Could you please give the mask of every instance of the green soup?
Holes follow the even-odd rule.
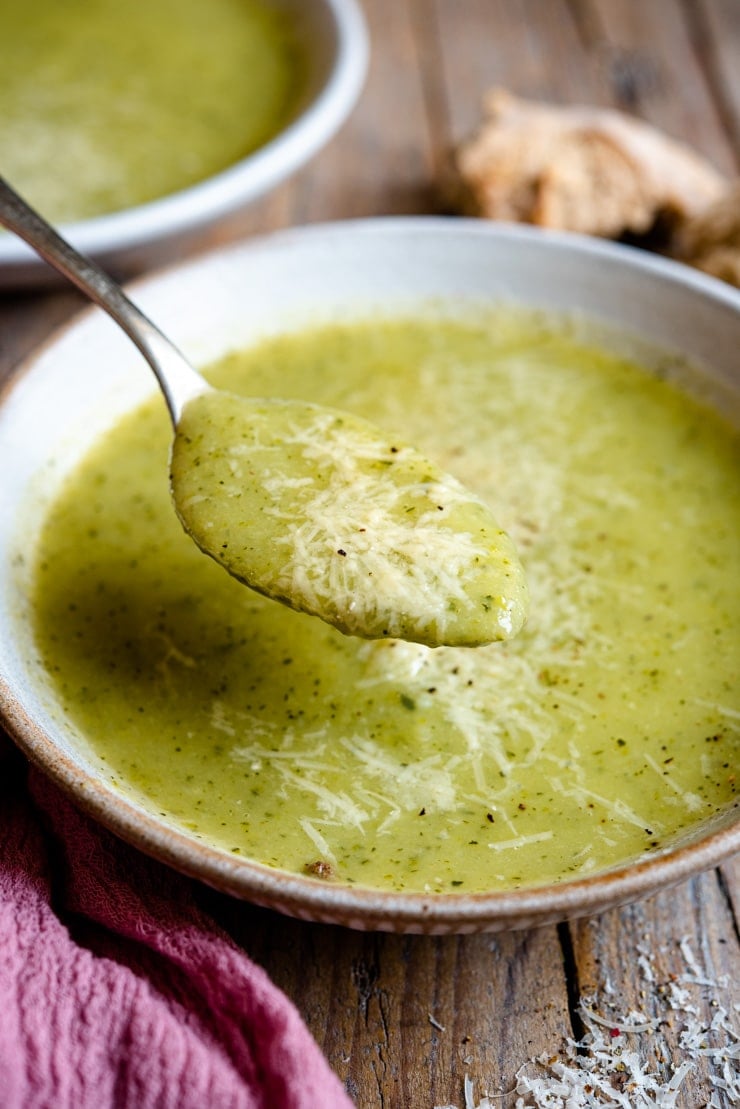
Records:
[[[351,413],[296,400],[244,398],[225,390],[208,390],[191,399],[179,417],[171,455],[171,487],[175,509],[190,537],[237,579],[299,611],[318,616],[345,633],[368,638],[400,638],[430,645],[478,646],[516,635],[527,617],[528,593],[522,567],[508,536],[496,524],[486,504],[419,452]]]
[[[4,175],[48,217],[57,222],[92,217],[162,197],[222,171],[269,140],[286,123],[295,108],[303,81],[303,65],[291,25],[283,13],[255,0],[65,0],[35,0],[31,8],[21,3],[3,4],[0,43],[0,161]]]
[[[487,502],[522,555],[531,591],[530,620],[516,639],[474,649],[355,639],[256,595],[230,578],[182,533],[170,502],[167,478],[170,431],[161,399],[125,419],[83,460],[49,513],[39,546],[34,603],[36,641],[63,712],[100,756],[109,782],[210,844],[274,867],[377,887],[440,892],[506,889],[580,875],[662,850],[685,830],[733,805],[740,699],[740,647],[736,619],[740,606],[740,444],[737,433],[701,404],[621,357],[591,345],[567,325],[523,315],[493,312],[467,318],[376,320],[283,337],[227,359],[213,370],[212,379],[237,392],[300,398],[351,410],[413,443]]]

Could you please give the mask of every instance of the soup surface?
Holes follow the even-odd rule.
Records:
[[[151,200],[186,187],[228,167],[270,139],[287,120],[296,103],[303,78],[301,58],[286,16],[256,0],[93,0],[34,0],[32,15],[25,4],[4,4],[0,49],[0,159],[5,177],[48,217],[57,222],[93,217]]]
[[[89,740],[114,787],[163,814],[201,840],[272,866],[382,888],[440,892],[487,891],[565,879],[662,850],[685,829],[733,805],[740,701],[740,637],[740,441],[722,419],[666,381],[595,345],[569,324],[499,310],[458,318],[369,320],[281,337],[230,357],[211,371],[214,381],[239,393],[302,398],[354,411],[414,444],[483,498],[520,549],[531,591],[530,620],[516,639],[479,648],[432,648],[399,640],[364,642],[259,596],[232,580],[183,534],[170,503],[167,476],[170,431],[160,398],[120,422],[71,476],[44,524],[35,572],[35,640],[64,716]]]

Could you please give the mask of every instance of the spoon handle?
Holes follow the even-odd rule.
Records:
[[[192,397],[208,388],[207,383],[190,365],[174,344],[159,329],[126,295],[118,284],[96,263],[79,252],[66,240],[0,176],[0,224],[15,233],[54,268],[76,286],[115,320],[138,348],[154,372],[165,396],[172,421],[176,426],[184,404]]]

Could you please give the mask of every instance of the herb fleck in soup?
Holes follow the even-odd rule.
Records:
[[[274,867],[373,887],[436,892],[492,891],[556,881],[623,864],[666,847],[686,830],[734,805],[740,670],[740,438],[722,418],[668,382],[592,341],[563,321],[499,310],[461,318],[370,320],[283,336],[227,358],[212,370],[213,381],[237,392],[302,398],[354,411],[413,443],[487,501],[521,553],[531,590],[530,621],[515,640],[474,649],[356,640],[247,591],[196,550],[174,517],[167,485],[169,427],[161,399],[122,420],[82,462],[49,512],[39,547],[34,601],[36,641],[63,710],[99,755],[113,784],[210,844]]]

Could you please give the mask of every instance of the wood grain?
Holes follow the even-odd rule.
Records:
[[[601,93],[593,60],[581,37],[568,0],[521,0],[514,2],[483,0],[434,0],[441,65],[440,72],[444,83],[449,129],[448,141],[457,143],[474,128],[480,119],[480,101],[486,90],[499,86],[523,96],[565,103],[598,102]]]
[[[695,46],[704,66],[705,71],[727,139],[733,146],[735,173],[740,167],[740,4],[735,0],[700,0],[689,9],[696,28]]]
[[[586,921],[495,936],[430,937],[371,935],[291,921],[204,891],[204,906],[293,999],[359,1108],[404,1109],[409,1106],[462,1105],[465,1075],[473,1079],[478,1097],[512,1092],[518,1072],[540,1073],[530,1060],[563,1053],[566,1040],[584,1033],[577,1006],[584,1003],[606,1018],[639,1012],[657,1025],[654,1034],[630,1036],[630,1044],[666,1082],[683,1057],[680,1041],[686,1015],[671,1006],[669,991],[672,983],[689,990],[696,1020],[709,1026],[720,1005],[731,1011],[740,978],[740,955],[732,904],[720,872],[710,872],[652,898]],[[709,1065],[700,1059],[686,1079],[676,1106],[693,1107],[705,1104],[710,1094]],[[686,985],[695,969],[685,958],[688,951],[711,986]]]
[[[578,1007],[585,999],[605,1013],[638,1009],[660,1023],[658,1035],[637,1042],[659,1071],[681,1062],[681,1018],[667,1006],[669,986],[685,977],[687,949],[717,988],[695,987],[699,1018],[707,1020],[728,997],[720,983],[739,981],[740,870],[737,861],[651,899],[592,920],[504,935],[430,938],[364,934],[289,920],[202,889],[197,892],[204,906],[293,999],[359,1109],[430,1109],[437,1105],[464,1106],[464,1076],[472,1079],[476,1099],[513,1090],[518,1070],[536,1055],[562,1052],[566,1038],[582,1033]],[[740,127],[740,4],[733,0],[391,0],[365,0],[374,56],[367,85],[350,123],[310,166],[227,226],[204,237],[202,247],[296,223],[339,218],[434,211],[439,205],[437,186],[448,148],[477,124],[483,91],[498,83],[526,96],[610,105],[631,110],[694,145],[726,172],[737,172]],[[0,297],[0,378],[82,303],[74,292]],[[710,1093],[706,1061],[689,1074],[676,1102],[677,1109],[696,1109]],[[510,1095],[496,1104],[513,1106]]]
[[[733,145],[724,129],[721,112],[716,102],[700,55],[696,49],[696,23],[690,18],[692,6],[679,4],[674,0],[652,0],[644,4],[617,2],[610,0],[587,0],[592,12],[590,48],[601,61],[602,78],[611,89],[616,105],[632,111],[672,135],[689,143],[713,162],[721,170],[729,174],[737,170]]]
[[[737,996],[737,984],[740,980],[740,958],[736,943],[732,942],[734,927],[732,908],[718,873],[712,871],[653,898],[604,916],[570,926],[579,994],[593,1000],[602,1013],[639,1011],[659,1026],[654,1034],[630,1037],[630,1047],[637,1048],[650,1067],[667,1078],[683,1057],[680,1038],[687,1016],[670,1004],[670,987],[674,983],[689,991],[696,1013],[692,1016],[708,1028],[720,1004],[730,1011]],[[684,1082],[681,1105],[698,1106],[707,1104],[712,1090],[707,1061],[700,1056]],[[702,987],[691,981],[695,971],[687,957],[693,957],[702,977],[715,985]]]
[[[85,298],[73,291],[65,289],[40,295],[12,295],[0,296],[0,383],[34,349],[44,341],[56,328],[64,323],[85,304]]]

